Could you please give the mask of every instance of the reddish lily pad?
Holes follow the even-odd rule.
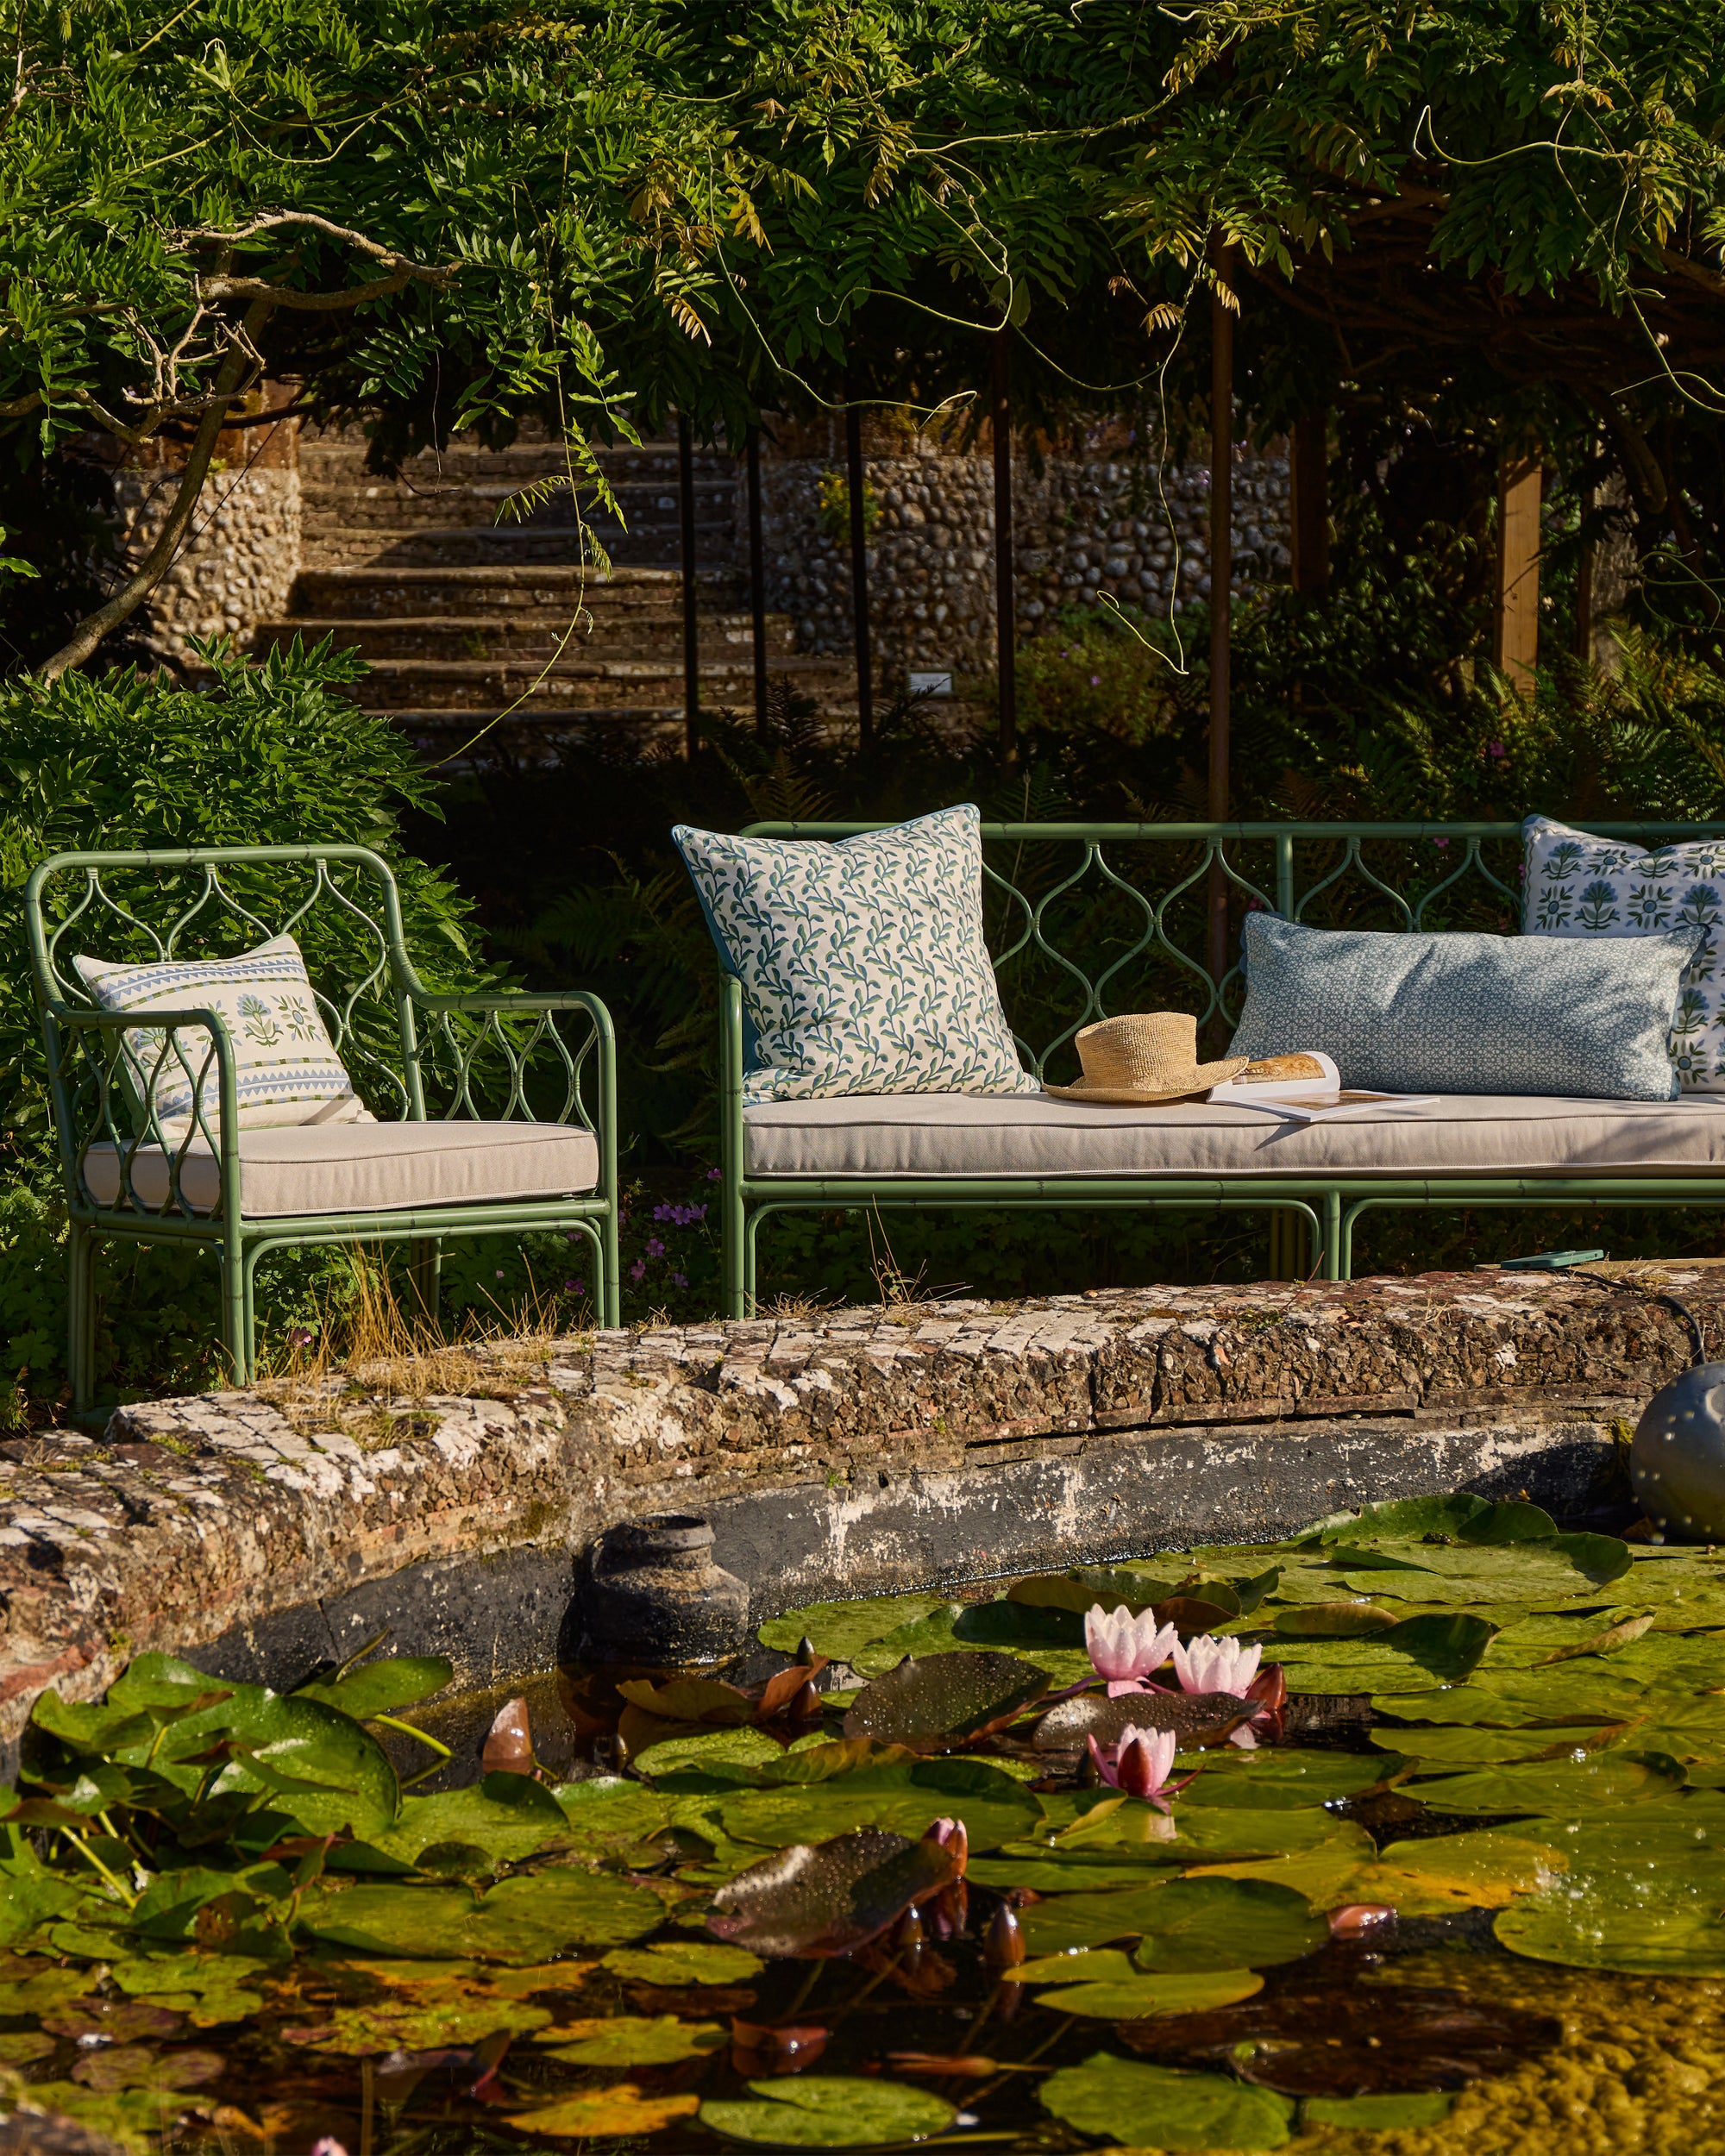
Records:
[[[1173,1730],[1183,1749],[1219,1745],[1259,1712],[1259,1702],[1229,1693],[1187,1694],[1154,1690],[1108,1698],[1092,1693],[1057,1704],[1043,1717],[1032,1739],[1038,1752],[1076,1749],[1091,1735],[1104,1748],[1117,1743],[1129,1727],[1148,1731]]]
[[[887,1929],[906,1909],[930,1897],[959,1877],[959,1864],[949,1847],[875,1828],[864,1828],[818,1845],[794,1844],[743,1871],[718,1890],[706,1928],[714,1935],[766,1958],[829,1957],[848,1953]]]
[[[909,1659],[866,1687],[844,1718],[846,1737],[872,1737],[924,1752],[956,1750],[1007,1725],[1048,1689],[1047,1673],[1013,1654],[986,1651],[952,1652]]]

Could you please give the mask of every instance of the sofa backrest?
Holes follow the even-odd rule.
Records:
[[[1244,994],[1238,931],[1245,911],[1258,907],[1315,925],[1394,930],[1477,930],[1519,933],[1523,846],[1520,823],[1259,823],[1229,824],[983,824],[986,928],[998,981],[1021,1052],[1038,1076],[1059,1083],[1076,1071],[1072,1037],[1095,1018],[1135,1010],[1195,1010],[1212,1042],[1233,1031]],[[1725,835],[1725,824],[1586,823],[1586,830],[1646,845]],[[755,823],[746,837],[838,839],[885,826],[860,822]],[[1218,981],[1210,973],[1211,892],[1219,879],[1226,891],[1226,967]]]

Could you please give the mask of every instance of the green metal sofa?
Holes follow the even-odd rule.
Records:
[[[895,1096],[745,1106],[742,985],[727,975],[719,997],[723,1221],[727,1314],[742,1317],[755,1307],[760,1228],[787,1211],[999,1208],[1268,1210],[1273,1274],[1351,1277],[1355,1225],[1371,1210],[1389,1207],[1725,1206],[1725,1095],[1665,1104],[1457,1100],[1440,1106],[1432,1125],[1353,1119],[1297,1127],[1245,1110],[1093,1107],[1038,1097]],[[1087,1023],[1122,1011],[1195,1009],[1212,1054],[1222,1053],[1245,993],[1238,962],[1215,982],[1203,963],[1212,876],[1226,881],[1233,931],[1249,906],[1318,925],[1387,929],[1519,929],[1521,831],[1516,824],[985,824],[985,916],[997,980],[1027,1068],[1056,1083],[1077,1075],[1072,1037]],[[1719,835],[1725,824],[1589,824],[1589,830],[1642,844]],[[836,839],[882,826],[863,823],[756,823],[745,836]]]
[[[305,1245],[409,1242],[421,1295],[431,1299],[446,1238],[557,1229],[591,1245],[600,1322],[619,1321],[614,1036],[605,1006],[587,993],[436,994],[420,981],[405,944],[398,891],[386,862],[363,847],[269,847],[57,855],[37,866],[25,887],[26,932],[48,1058],[51,1100],[69,1213],[69,1349],[76,1411],[87,1409],[93,1392],[93,1254],[100,1239],[199,1245],[215,1251],[222,1269],[222,1336],[238,1384],[256,1369],[255,1271],[266,1254]],[[97,1007],[71,962],[78,955],[119,962],[230,956],[284,932],[298,937],[329,1036],[376,1123],[261,1130],[240,1128],[233,1043],[219,1015],[196,1005],[147,1021],[201,1102],[213,1064],[221,1108],[213,1131],[201,1106],[184,1133],[166,1134],[131,1075],[122,1035],[140,1022]],[[182,1038],[190,1028],[204,1028],[207,1047]]]

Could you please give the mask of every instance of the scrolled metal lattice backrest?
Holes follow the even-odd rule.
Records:
[[[47,1007],[99,1009],[73,962],[82,956],[122,964],[232,959],[277,937],[291,934],[302,950],[318,1014],[356,1088],[380,1119],[402,1118],[415,1112],[411,1024],[406,1016],[399,904],[386,864],[363,848],[259,848],[55,856],[33,876],[26,904],[37,993]],[[118,1037],[76,1033],[67,1045],[77,1051],[60,1076],[72,1090],[78,1125],[107,1125],[114,1117],[110,1091],[124,1072]],[[198,1094],[212,1069],[185,1066],[182,1074]],[[183,1060],[185,1050],[168,1045],[163,1052]]]
[[[1366,929],[1519,931],[1524,840],[1519,823],[1401,824],[1265,823],[1233,824],[983,824],[985,925],[995,973],[1022,1056],[1038,1077],[1060,1081],[1076,1073],[1073,1037],[1088,1023],[1126,1011],[1193,1010],[1213,1043],[1233,1031],[1245,995],[1239,931],[1245,912],[1258,907],[1310,925]],[[1725,834],[1725,824],[1587,824],[1589,832],[1623,839],[1628,850]],[[762,824],[748,828],[750,837],[837,839],[886,827],[872,823]],[[1214,980],[1209,967],[1213,887],[1226,896],[1225,970]]]

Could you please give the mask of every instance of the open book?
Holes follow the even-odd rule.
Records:
[[[1287,1119],[1309,1122],[1384,1106],[1412,1105],[1436,1098],[1343,1087],[1335,1062],[1320,1050],[1276,1056],[1251,1062],[1243,1070],[1211,1089],[1207,1098],[1211,1103],[1260,1109]]]

